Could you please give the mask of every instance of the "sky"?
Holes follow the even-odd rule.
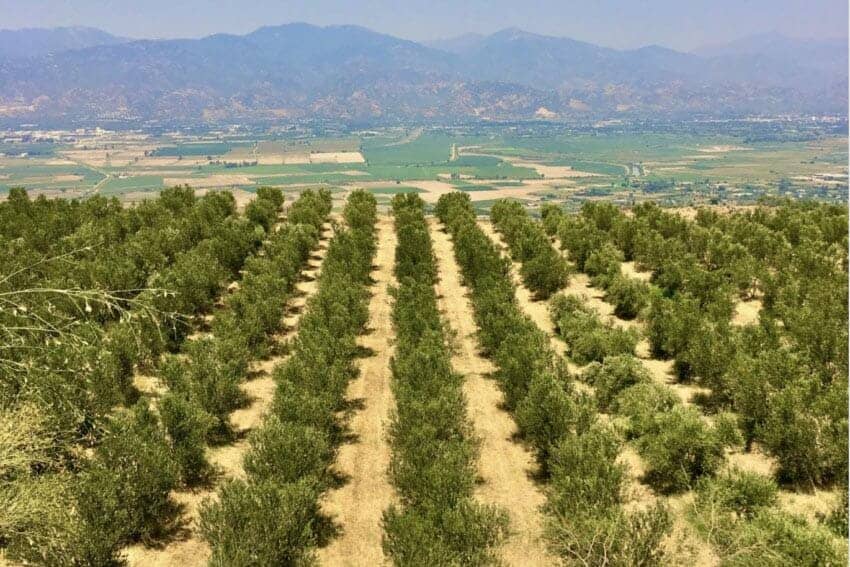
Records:
[[[426,40],[450,37],[469,32],[489,33],[508,27],[517,27],[531,32],[577,39],[617,48],[631,48],[653,44],[684,50],[721,43],[754,34],[775,31],[794,37],[848,37],[848,0],[394,0],[143,0],[0,0],[0,28],[47,27],[82,25],[100,28],[115,34],[135,38],[199,37],[219,32],[243,34],[262,26],[296,22],[306,22],[319,25],[354,24],[407,39]]]

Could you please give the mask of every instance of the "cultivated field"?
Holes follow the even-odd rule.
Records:
[[[241,206],[230,192],[171,188],[132,205],[98,195],[85,200],[33,199],[14,189],[0,206],[2,354],[0,358],[0,563],[15,565],[598,565],[844,565],[847,554],[848,401],[847,206],[803,202],[676,214],[649,202],[625,209],[590,200],[576,213],[563,203],[531,208],[496,195],[475,202],[476,191],[422,186],[449,181],[407,180],[398,195],[360,189],[244,190]],[[393,168],[413,143],[425,154],[444,146],[421,131],[363,157]],[[486,159],[466,167],[536,169],[529,156],[500,162],[458,151],[457,160]],[[704,153],[746,152],[717,142]]]
[[[133,202],[175,185],[255,192],[259,186],[273,186],[295,194],[306,188],[333,188],[344,193],[361,187],[377,195],[380,209],[386,209],[393,194],[416,192],[431,205],[442,195],[456,190],[468,193],[478,211],[486,213],[495,200],[512,197],[536,209],[546,203],[560,203],[575,211],[585,202],[604,200],[627,206],[647,201],[675,207],[715,204],[753,204],[765,197],[792,197],[840,203],[847,199],[847,137],[828,125],[794,122],[771,125],[747,122],[735,125],[677,124],[639,130],[601,125],[577,130],[540,124],[521,127],[493,126],[445,128],[392,128],[331,134],[306,130],[291,132],[212,132],[200,135],[93,132],[29,133],[7,137],[0,147],[0,195],[19,185],[37,194],[72,197],[101,194]]]

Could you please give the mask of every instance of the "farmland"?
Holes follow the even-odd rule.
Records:
[[[11,142],[0,162],[6,198],[0,203],[0,317],[5,344],[0,361],[0,565],[182,565],[191,566],[362,565],[843,565],[847,555],[848,399],[846,139],[828,135],[764,137],[663,131],[634,136],[614,131],[552,133],[543,129],[477,127],[396,129],[311,136],[93,134],[83,141]]]
[[[292,192],[321,187],[341,189],[334,205],[339,210],[345,193],[362,187],[379,196],[379,208],[386,209],[393,193],[415,191],[432,206],[441,195],[457,189],[470,193],[474,202],[490,202],[502,198],[516,198],[537,209],[547,202],[560,203],[575,211],[586,201],[609,200],[625,206],[651,200],[665,206],[732,205],[753,204],[764,198],[791,197],[843,203],[847,194],[847,140],[840,126],[827,122],[758,123],[745,121],[720,127],[709,124],[665,124],[643,129],[626,125],[600,125],[573,129],[549,125],[387,128],[367,131],[343,130],[333,133],[305,128],[292,131],[223,131],[187,134],[148,134],[141,132],[9,132],[0,148],[0,193],[17,186],[48,196],[80,197],[95,194],[114,195],[126,203],[150,198],[166,187],[185,184],[197,189],[236,189],[252,192],[264,185]]]

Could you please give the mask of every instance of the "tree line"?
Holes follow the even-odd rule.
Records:
[[[400,497],[400,506],[392,506],[384,514],[385,550],[397,565],[480,565],[494,563],[494,547],[506,535],[507,517],[504,511],[475,502],[472,496],[476,477],[477,446],[472,434],[462,390],[463,377],[452,370],[451,354],[438,308],[434,286],[437,277],[435,260],[424,212],[424,203],[417,194],[395,195],[392,205],[398,237],[395,270],[398,286],[394,293],[393,320],[397,336],[396,350],[392,360],[393,386],[397,408],[389,429],[393,452],[389,473]]]

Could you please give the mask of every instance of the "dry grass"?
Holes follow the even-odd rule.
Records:
[[[349,386],[346,397],[349,402],[363,405],[352,417],[348,425],[354,440],[340,447],[334,467],[335,471],[348,479],[341,488],[328,492],[322,503],[323,512],[333,517],[343,532],[317,554],[322,565],[349,565],[353,557],[362,565],[380,565],[388,563],[382,548],[382,513],[395,500],[394,491],[388,477],[391,451],[386,436],[386,428],[394,407],[391,385],[392,375],[389,363],[394,351],[389,286],[394,284],[393,272],[395,259],[396,237],[391,219],[384,217],[378,220],[377,249],[372,277],[376,281],[369,307],[369,333],[360,338],[360,345],[374,354],[359,361],[359,375]]]
[[[549,565],[554,563],[543,541],[543,521],[541,509],[545,502],[545,496],[532,479],[537,469],[533,456],[526,448],[514,441],[518,430],[510,415],[503,409],[504,397],[494,380],[485,376],[495,369],[491,362],[479,355],[476,337],[477,329],[473,317],[472,305],[461,282],[459,269],[454,259],[452,244],[448,235],[434,219],[430,219],[431,231],[440,279],[437,285],[438,304],[457,339],[457,348],[452,358],[453,367],[466,377],[463,388],[475,434],[481,440],[478,467],[482,482],[477,486],[475,496],[480,502],[497,505],[509,514],[511,535],[500,550],[501,560],[507,565]]]

